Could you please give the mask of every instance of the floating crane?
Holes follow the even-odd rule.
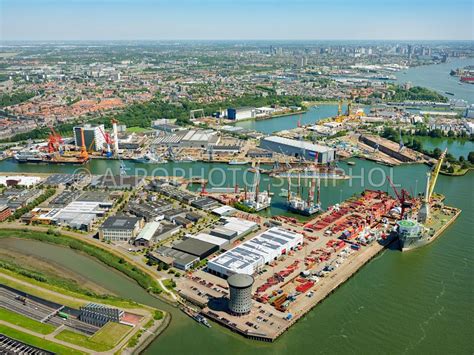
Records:
[[[431,199],[437,180],[442,165],[444,160],[447,153],[447,147],[442,153],[433,169],[427,173],[427,177],[426,190],[423,202],[421,207],[418,213],[418,222],[425,223],[430,217],[430,205]]]
[[[409,200],[410,199],[410,195],[409,194],[405,189],[401,189],[400,193],[393,183],[389,176],[387,176],[387,179],[394,192],[397,197],[397,198],[400,203],[401,210],[400,215],[400,220],[404,219],[405,211],[407,208],[411,208],[412,204]]]

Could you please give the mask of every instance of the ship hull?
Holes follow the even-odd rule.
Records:
[[[430,242],[430,239],[426,237],[421,237],[419,238],[415,238],[399,239],[399,243],[400,249],[403,252],[413,250],[422,247],[426,245]]]
[[[287,208],[289,211],[305,216],[310,216],[315,214],[319,212],[321,210],[317,208],[305,209],[299,209],[294,207],[290,205],[288,205]]]

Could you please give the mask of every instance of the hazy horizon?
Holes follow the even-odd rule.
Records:
[[[473,2],[469,0],[442,1],[438,0],[390,0],[383,2],[376,0],[362,0],[355,2],[340,0],[295,0],[291,1],[272,0],[121,0],[0,0],[1,41],[206,41],[224,40],[233,41],[420,41],[453,40],[470,41],[474,39]]]

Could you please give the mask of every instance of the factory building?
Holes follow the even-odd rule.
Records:
[[[209,146],[213,146],[218,144],[220,138],[216,132],[212,130],[189,130],[187,131],[181,131],[156,138],[152,144],[152,148],[160,147],[164,146],[166,147],[189,148],[193,148],[208,149]]]
[[[188,238],[196,239],[199,240],[213,244],[218,245],[220,249],[221,248],[229,243],[229,240],[204,233],[198,233],[200,234],[192,235],[187,235]]]
[[[242,107],[238,108],[228,108],[227,111],[227,118],[231,120],[241,120],[255,118],[256,116],[256,109],[252,107]]]
[[[109,207],[110,206],[103,206],[100,202],[92,201],[83,201],[77,200],[68,204],[62,208],[57,208],[53,209],[47,213],[40,216],[37,220],[41,220],[41,222],[49,224],[52,223],[80,230],[90,231],[94,222],[98,218],[104,216]]]
[[[144,227],[139,233],[135,239],[134,244],[137,245],[148,247],[152,244],[152,241],[155,234],[160,227],[161,223],[159,222],[154,221],[152,222],[146,223]]]
[[[208,242],[197,239],[190,238],[173,246],[172,249],[176,250],[192,255],[199,257],[201,260],[218,251],[220,246]]]
[[[272,227],[264,232],[209,261],[207,267],[209,272],[221,277],[226,278],[234,274],[240,274],[253,275],[259,268],[291,250],[303,243],[303,235],[289,231],[279,227]]]
[[[251,292],[254,279],[252,276],[245,274],[234,274],[227,279],[228,285],[229,283],[230,295],[228,305],[230,313],[238,316],[247,314],[251,311],[252,305],[252,296]]]
[[[102,151],[106,143],[104,125],[96,125],[86,124],[82,126],[76,126],[73,128],[74,136],[74,140],[76,147],[82,146],[82,142],[81,129],[85,130],[84,131],[84,144],[87,150]]]
[[[178,269],[186,271],[190,269],[199,262],[199,257],[163,246],[161,246],[153,252],[148,252],[147,255],[150,259],[158,263],[164,263],[172,266]]]
[[[331,162],[335,160],[336,153],[335,149],[329,147],[311,143],[306,141],[301,141],[275,136],[270,136],[260,140],[260,147],[264,149],[298,158],[303,158],[307,160],[313,161],[317,158],[318,163],[322,163],[322,164]]]

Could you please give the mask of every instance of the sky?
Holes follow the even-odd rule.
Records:
[[[252,40],[266,39],[311,40],[362,40],[366,39],[405,40],[474,40],[474,0],[275,0],[0,0],[0,40],[175,40],[179,39]]]

